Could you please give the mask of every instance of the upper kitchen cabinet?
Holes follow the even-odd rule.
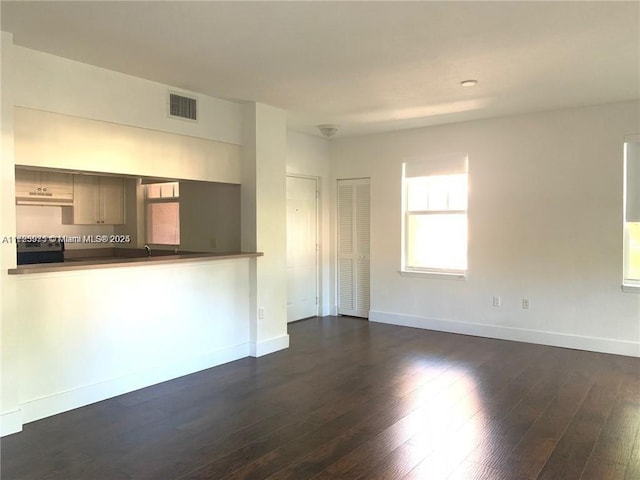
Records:
[[[35,205],[71,205],[73,201],[73,178],[71,174],[52,171],[16,168],[15,176],[16,184],[16,200],[18,204]]]
[[[107,224],[124,224],[124,188],[123,179],[119,177],[88,175],[73,175],[73,208],[66,210],[63,214],[63,224],[82,224],[86,225]]]

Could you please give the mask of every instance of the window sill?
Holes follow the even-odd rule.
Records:
[[[400,276],[420,278],[433,279],[461,280],[466,280],[468,274],[464,273],[442,272],[430,272],[408,271],[398,271]]]
[[[640,285],[624,285],[623,283],[622,287],[622,291],[626,293],[640,293]]]

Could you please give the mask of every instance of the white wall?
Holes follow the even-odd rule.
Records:
[[[330,171],[330,142],[326,139],[295,132],[288,130],[287,135],[287,147],[286,168],[287,174],[316,178],[320,189],[318,233],[320,247],[319,264],[319,279],[320,315],[325,316],[331,314],[333,282],[331,272],[331,220],[330,216],[332,195]]]
[[[287,332],[286,215],[286,111],[261,104],[249,104],[245,110],[245,138],[243,152],[241,199],[241,244],[243,251],[263,251],[264,256],[257,259],[253,265],[252,280],[252,303],[250,307],[250,335],[253,346],[252,355],[259,356],[288,347],[289,339]]]
[[[334,178],[371,177],[371,320],[632,355],[640,355],[640,295],[621,292],[622,264],[622,136],[639,131],[638,102],[631,102],[448,125],[337,140],[333,144],[331,171]],[[401,163],[405,158],[436,156],[453,152],[469,152],[469,272],[467,281],[400,277],[401,215]],[[491,307],[494,294],[502,297],[502,308]],[[530,299],[530,310],[521,309],[522,297]]]
[[[0,435],[6,432],[19,430],[22,424],[19,407],[20,359],[21,352],[20,337],[20,325],[15,314],[15,285],[7,276],[6,269],[15,266],[16,258],[15,243],[2,241],[0,245],[0,335],[1,342],[0,355],[1,366],[0,370],[2,385],[0,389]],[[0,237],[15,237],[15,175],[13,157],[13,99],[12,36],[1,31],[0,44],[0,127],[1,131],[0,160]]]
[[[15,107],[14,112],[14,147],[16,164],[37,167],[60,168],[74,170],[197,180],[239,183],[241,178],[241,146],[189,136],[170,133],[20,107]]]
[[[17,320],[20,325],[20,347],[22,351],[20,370],[20,406],[23,422],[28,422],[146,386],[244,357],[249,354],[248,332],[249,258],[162,265],[151,265],[16,276]],[[34,302],[34,291],[39,297]]]
[[[168,91],[178,90],[173,87],[97,67],[18,46],[13,46],[15,81],[14,104],[24,107],[108,122],[197,137],[241,145],[243,130],[243,108],[240,104],[197,94],[199,118],[198,122],[169,118],[167,113]]]

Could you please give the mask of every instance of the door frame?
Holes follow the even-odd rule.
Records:
[[[321,309],[322,302],[321,293],[321,279],[322,281],[320,260],[321,258],[321,250],[322,246],[320,241],[321,223],[321,212],[320,208],[321,202],[321,177],[310,175],[291,173],[286,173],[285,178],[289,177],[309,180],[313,180],[315,183],[316,194],[315,201],[316,233],[315,243],[316,243],[315,261],[316,279],[316,289],[315,293],[316,299],[316,304],[315,315],[319,316]]]

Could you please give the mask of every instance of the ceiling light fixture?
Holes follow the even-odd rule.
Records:
[[[318,125],[317,127],[322,135],[323,135],[328,138],[331,137],[337,133],[338,129],[338,127],[333,125],[325,124],[327,125]]]
[[[461,86],[466,87],[472,87],[477,85],[478,81],[473,79],[468,79],[470,80],[465,80],[461,82]]]

